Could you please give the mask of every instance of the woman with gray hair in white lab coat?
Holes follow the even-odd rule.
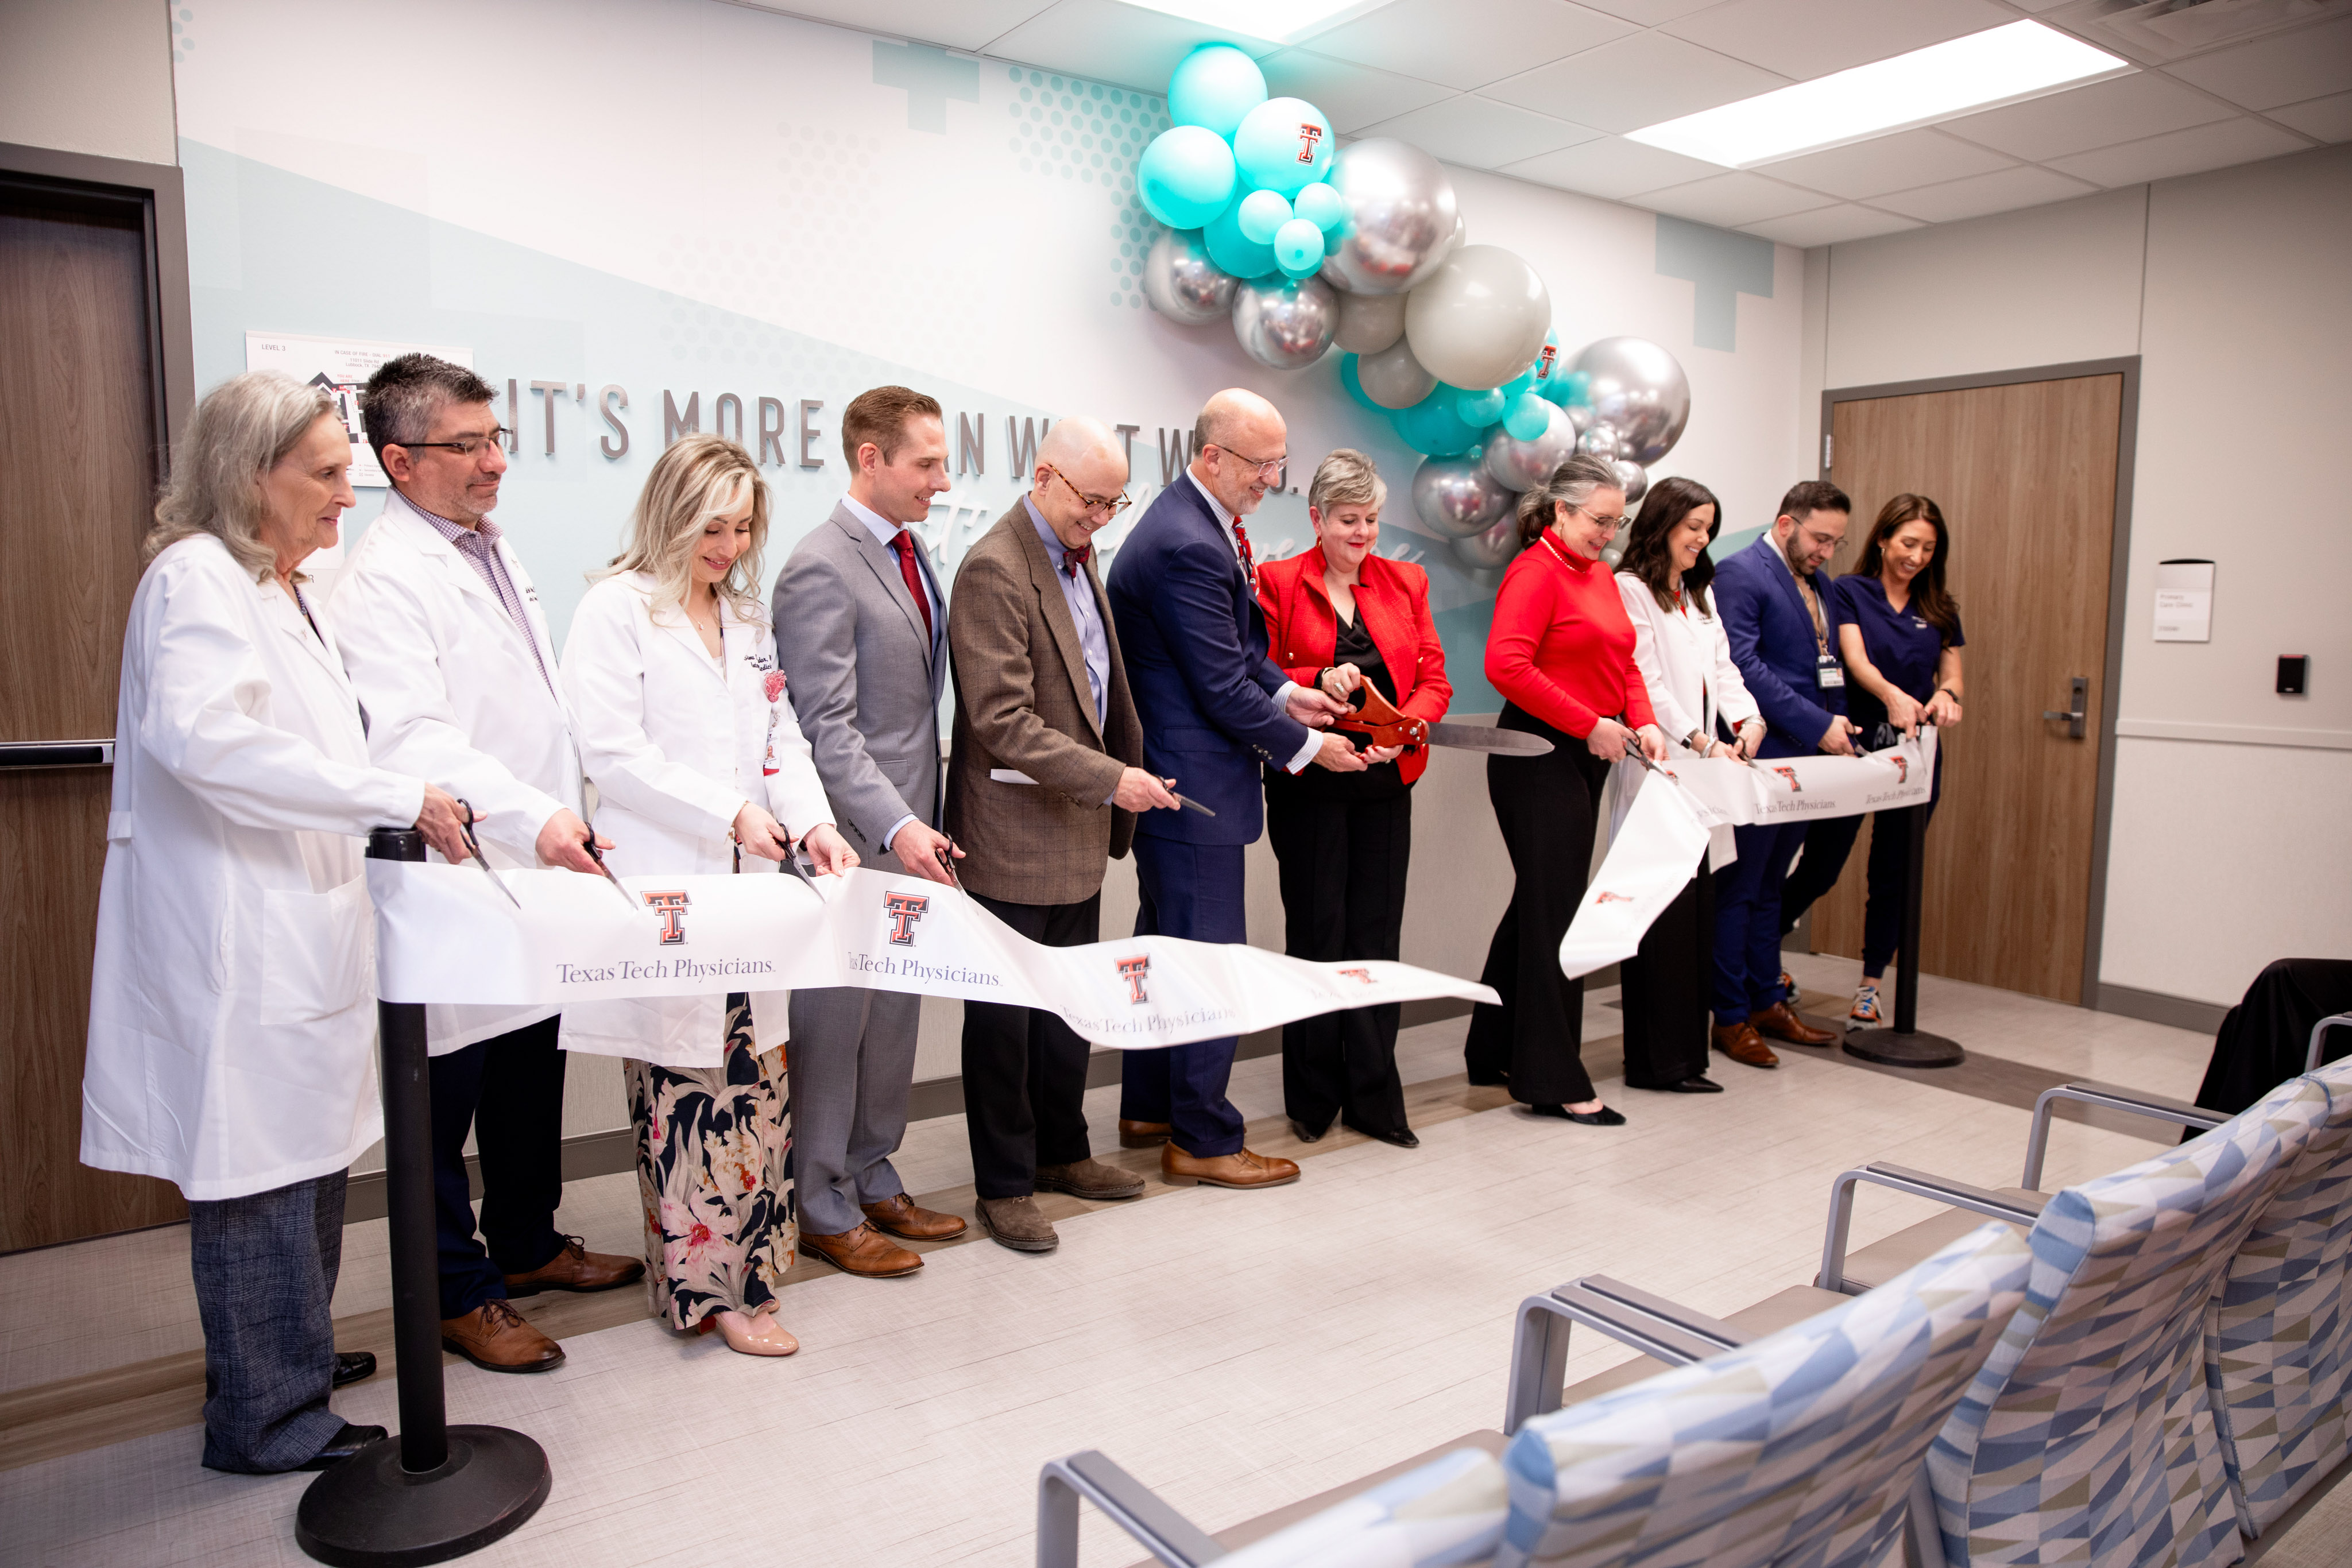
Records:
[[[323,1469],[385,1433],[344,1423],[329,1409],[330,1386],[372,1369],[373,1357],[337,1357],[331,1319],[348,1164],[382,1134],[373,1060],[373,930],[362,837],[377,825],[415,826],[446,854],[462,852],[460,816],[453,798],[431,785],[371,766],[359,709],[329,627],[303,592],[302,560],[337,539],[341,512],[351,504],[349,437],[325,392],[275,373],[247,372],[217,386],[197,407],[173,463],[125,632],[84,1082],[82,1163],[173,1181],[190,1202],[192,1269],[205,1341],[205,1465],[244,1473]]]

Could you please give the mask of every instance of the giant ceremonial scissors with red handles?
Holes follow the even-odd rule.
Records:
[[[1359,739],[1359,747],[1398,747],[1409,751],[1419,747],[1441,747],[1529,757],[1549,754],[1555,747],[1543,737],[1487,726],[1432,723],[1402,713],[1367,681],[1362,683],[1349,695],[1355,715],[1336,720],[1333,727]]]

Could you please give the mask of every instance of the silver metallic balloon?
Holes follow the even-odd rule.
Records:
[[[1236,278],[1217,267],[1210,257],[1200,231],[1163,231],[1149,251],[1142,275],[1143,291],[1155,310],[1182,325],[1198,326],[1230,316]]]
[[[1593,424],[1593,413],[1589,405],[1580,404],[1565,408],[1573,427],[1580,435]]]
[[[1449,257],[1468,244],[1465,221],[1458,212],[1451,237],[1435,249],[1415,270],[1408,281],[1407,290],[1423,284]]]
[[[1406,301],[1406,334],[1417,359],[1444,382],[1467,390],[1498,387],[1524,371],[1544,344],[1553,311],[1546,285],[1524,258],[1498,246],[1467,246],[1451,254],[1425,281],[1413,287]]]
[[[1376,354],[1398,343],[1404,334],[1404,297],[1360,295],[1342,292],[1339,298],[1339,325],[1334,340],[1342,350],[1361,356]]]
[[[1599,458],[1605,462],[1612,462],[1620,455],[1621,443],[1616,432],[1609,426],[1596,423],[1580,434],[1577,441],[1577,448],[1580,453]]]
[[[1614,460],[1612,465],[1616,472],[1629,509],[1638,507],[1650,486],[1646,471],[1642,465],[1628,459]]]
[[[1482,534],[1513,507],[1515,495],[1487,475],[1477,457],[1426,457],[1415,471],[1411,485],[1415,514],[1442,537],[1458,538]]]
[[[1510,491],[1522,491],[1544,486],[1558,467],[1575,450],[1576,434],[1566,411],[1548,402],[1544,406],[1549,410],[1549,423],[1545,432],[1532,441],[1519,441],[1500,429],[1489,436],[1484,449],[1484,465],[1487,475]]]
[[[1436,378],[1414,359],[1409,345],[1401,336],[1389,347],[1378,352],[1360,355],[1357,367],[1359,382],[1368,398],[1381,407],[1393,410],[1408,408],[1426,398],[1436,386]]]
[[[1244,350],[1255,361],[1276,370],[1298,370],[1317,362],[1330,347],[1339,320],[1338,295],[1317,277],[1304,278],[1244,281],[1236,285],[1232,309],[1234,334]]]
[[[1456,559],[1465,567],[1478,570],[1490,570],[1507,565],[1519,551],[1517,517],[1509,515],[1478,534],[1454,539],[1450,547]]]
[[[1336,287],[1357,295],[1396,295],[1412,287],[1427,267],[1441,259],[1453,246],[1459,217],[1451,181],[1434,158],[1407,142],[1391,138],[1371,138],[1340,149],[1324,179],[1339,192],[1348,211],[1339,248],[1327,257],[1320,275]]]
[[[1629,458],[1645,465],[1656,463],[1673,448],[1686,426],[1690,410],[1689,384],[1683,369],[1669,352],[1655,343],[1630,336],[1603,339],[1584,349],[1570,369],[1587,376],[1595,423],[1616,432],[1620,449],[1607,455]]]

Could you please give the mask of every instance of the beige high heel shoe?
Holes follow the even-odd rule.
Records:
[[[719,1333],[730,1350],[742,1354],[776,1357],[792,1355],[800,1348],[798,1340],[782,1326],[774,1312],[748,1315],[731,1311],[722,1311],[702,1320],[695,1328],[698,1334]]]

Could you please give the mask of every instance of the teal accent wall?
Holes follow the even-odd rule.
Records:
[[[1775,247],[1769,241],[1659,214],[1656,222],[1656,271],[1659,276],[1688,280],[1695,284],[1694,340],[1697,347],[1732,352],[1737,350],[1737,297],[1742,293],[1768,299],[1773,298]]]

